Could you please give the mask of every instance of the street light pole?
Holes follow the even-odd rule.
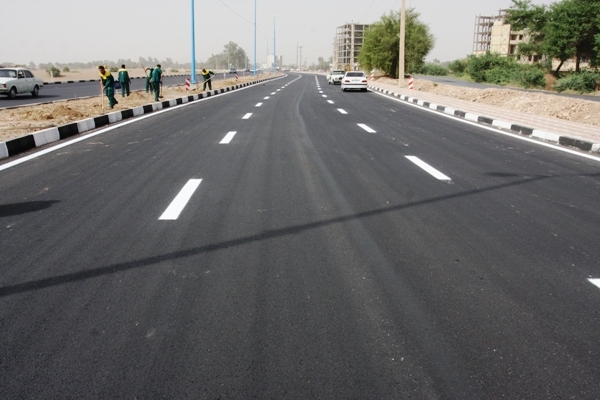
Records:
[[[195,66],[196,68],[195,47],[195,26],[194,13],[195,15],[194,8],[194,0],[191,0],[191,83],[196,85],[196,71]]]
[[[276,46],[276,35],[275,18],[280,15],[273,15],[273,22],[274,40],[274,44],[273,48],[274,54],[273,53],[274,58],[273,65],[273,73],[275,74],[277,73],[276,69],[277,65]]]
[[[404,77],[405,71],[405,33],[406,11],[406,5],[405,0],[402,0],[401,10],[400,27],[400,35],[399,54],[400,52],[399,59],[399,66],[398,87],[405,87]]]

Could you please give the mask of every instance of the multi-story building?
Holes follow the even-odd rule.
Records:
[[[354,23],[347,23],[336,29],[336,34],[333,45],[333,69],[354,70],[358,70],[359,68],[358,57],[364,41],[365,31],[368,29],[369,25]]]
[[[515,31],[511,30],[511,26],[505,22],[506,18],[507,10],[499,10],[498,15],[492,16],[476,16],[473,46],[473,54],[484,54],[488,51],[504,56],[512,55],[516,57],[518,44],[525,40],[525,35],[523,31]],[[533,58],[529,61],[538,61]]]

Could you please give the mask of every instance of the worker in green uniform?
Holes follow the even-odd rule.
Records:
[[[159,101],[160,87],[161,83],[162,85],[162,74],[161,65],[159,64],[153,69],[152,74],[152,85],[153,85],[155,101]]]
[[[212,88],[211,84],[212,76],[210,75],[215,75],[213,71],[207,70],[203,68],[201,72],[203,79],[204,77],[203,91],[206,90],[207,83],[210,91]]]
[[[98,67],[101,79],[102,85],[104,88],[104,92],[108,98],[109,102],[109,106],[111,109],[118,103],[114,96],[114,87],[115,81],[109,69],[102,66]]]
[[[130,82],[131,84],[130,78],[128,72],[125,68],[125,65],[123,64],[118,72],[118,81],[119,81],[121,85],[121,89],[122,97],[125,97],[125,94],[130,95]]]
[[[153,87],[151,81],[152,76],[153,68],[145,68],[146,80],[146,93],[152,93],[153,91]]]

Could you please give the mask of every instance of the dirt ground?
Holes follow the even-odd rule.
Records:
[[[560,97],[551,94],[531,93],[503,88],[495,89],[480,89],[462,88],[450,85],[436,84],[430,81],[415,79],[415,91],[431,92],[439,95],[488,104],[537,115],[543,115],[600,127],[600,102],[596,102]],[[119,102],[112,111],[108,109],[106,96],[87,99],[68,100],[50,104],[31,106],[7,110],[0,110],[0,142],[23,136],[30,133],[111,112],[153,103],[153,95],[142,92],[135,92],[123,99],[118,92],[116,97]],[[198,88],[187,92],[184,86],[163,87],[163,101],[201,92]],[[97,70],[67,73],[60,80],[97,79]],[[236,81],[232,79],[213,82],[213,89],[234,85]],[[143,69],[129,69],[132,77],[143,76]],[[254,80],[253,76],[240,76],[238,82],[246,82]],[[381,77],[379,81],[396,85],[397,81],[389,78]],[[41,71],[36,75],[42,77],[45,72]],[[182,71],[167,73],[168,74],[184,73]]]
[[[530,114],[552,117],[579,123],[600,127],[600,102],[591,101],[557,96],[551,93],[527,92],[505,88],[474,89],[435,83],[426,80],[414,79],[414,91],[422,91],[473,102],[486,104]],[[397,85],[397,79],[382,77],[377,81]],[[418,98],[418,93],[413,96]]]
[[[49,104],[26,106],[18,108],[0,110],[0,142],[24,136],[30,133],[109,113],[117,111],[154,103],[154,95],[144,91],[132,92],[129,97],[121,98],[120,90],[116,90],[116,98],[119,103],[113,109],[109,109],[107,98],[98,96],[93,98],[65,100]],[[202,84],[197,88],[192,85],[192,90],[186,91],[184,85],[168,87],[164,85],[161,102],[194,94],[202,93]],[[213,90],[228,86],[236,85],[236,81],[233,77],[229,79],[214,81],[212,85]],[[256,79],[251,76],[240,76],[237,83],[249,82]],[[96,79],[92,76],[91,78],[80,78],[83,79]],[[258,79],[266,77],[260,75]]]

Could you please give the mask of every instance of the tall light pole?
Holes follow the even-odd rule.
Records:
[[[257,0],[255,0],[254,4],[255,8],[254,17],[254,65],[253,74],[256,78],[257,73],[257,69],[256,60],[257,59],[256,55],[257,43],[256,39],[257,39],[256,35],[257,31]]]
[[[274,50],[273,58],[274,56],[273,65],[273,71],[274,75],[277,71],[276,70],[277,63],[276,48],[276,35],[275,18],[280,15],[272,15],[273,17],[273,21],[274,41],[273,52]]]
[[[398,87],[405,87],[404,77],[405,67],[405,31],[406,13],[405,0],[402,0],[401,10],[400,27],[400,35],[399,54],[400,52],[399,59],[399,68]]]
[[[195,47],[195,26],[194,13],[195,15],[194,8],[194,0],[191,0],[191,83],[196,84],[196,71],[195,66],[196,68]]]

